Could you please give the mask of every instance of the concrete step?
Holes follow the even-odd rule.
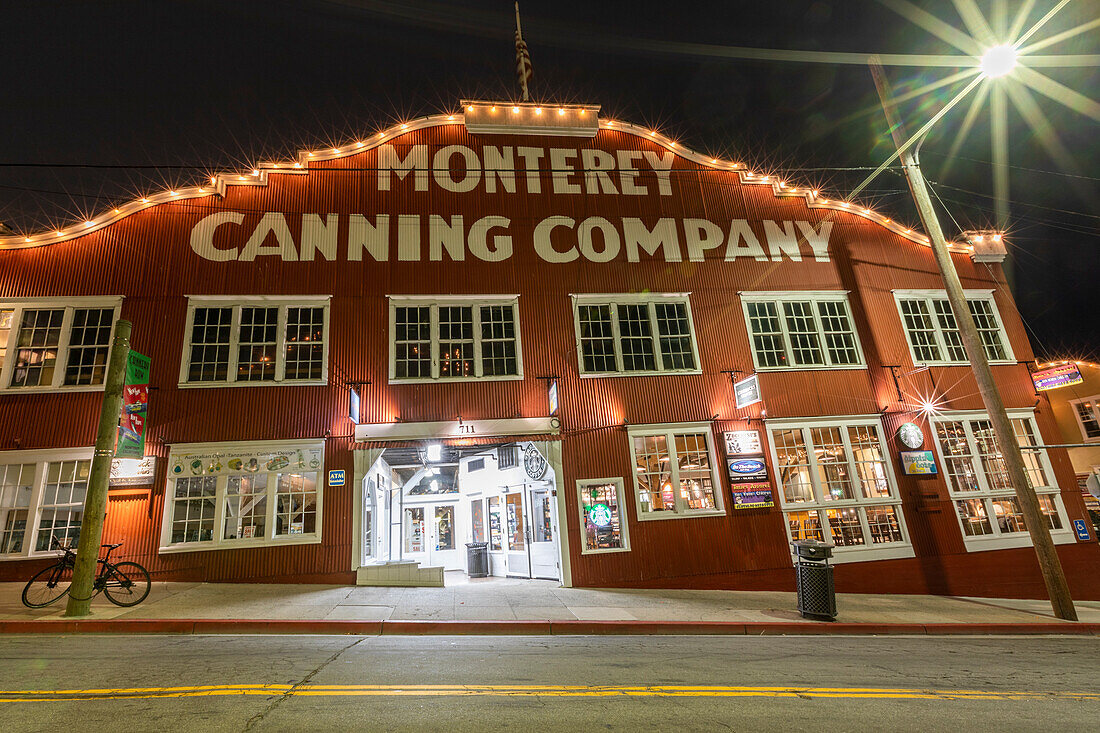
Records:
[[[444,587],[444,567],[421,567],[418,562],[408,561],[403,561],[383,564],[364,566],[357,569],[356,576],[356,586],[411,587]]]

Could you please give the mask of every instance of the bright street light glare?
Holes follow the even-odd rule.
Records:
[[[1017,63],[1017,51],[1012,45],[1001,45],[989,49],[981,58],[981,70],[986,77],[994,78],[1005,76],[1013,70]]]

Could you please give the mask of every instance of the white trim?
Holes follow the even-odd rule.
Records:
[[[287,545],[317,544],[321,542],[324,517],[324,492],[327,487],[325,453],[325,440],[294,440],[253,441],[173,444],[169,446],[168,466],[186,456],[213,451],[227,454],[287,450],[316,450],[320,452],[320,463],[318,467],[296,471],[287,466],[282,469],[263,471],[266,476],[265,537],[223,539],[225,528],[225,512],[229,477],[235,475],[255,476],[260,473],[238,472],[222,472],[212,475],[172,475],[170,467],[164,493],[162,519],[158,542],[160,554],[221,549],[226,550]],[[170,542],[174,515],[176,479],[215,477],[215,492],[212,497],[215,505],[211,540],[176,543]],[[275,535],[278,494],[278,475],[292,473],[316,473],[314,515],[316,531],[299,535]]]
[[[578,501],[578,515],[580,530],[580,547],[582,555],[592,555],[630,552],[630,547],[627,514],[625,506],[625,499],[624,480],[620,477],[612,477],[608,478],[578,479],[575,482],[576,492],[575,497]],[[619,516],[619,530],[622,547],[617,548],[587,549],[586,527],[584,520],[582,508],[584,487],[601,485],[613,484],[616,488],[616,495],[617,509]]]
[[[323,386],[328,384],[331,333],[330,312],[332,295],[282,296],[262,295],[254,296],[232,295],[216,296],[189,296],[177,387],[183,389],[259,386]],[[231,308],[231,321],[229,329],[227,372],[225,381],[188,381],[195,312],[197,308]],[[237,371],[242,309],[247,307],[272,307],[277,309],[275,333],[275,374],[272,380],[237,381]],[[287,349],[287,310],[294,307],[322,309],[322,354],[320,379],[285,379]]]
[[[638,521],[661,521],[705,517],[724,516],[726,512],[724,501],[724,485],[719,468],[711,424],[707,422],[700,423],[673,423],[628,427],[627,436],[632,468],[635,504]],[[634,446],[634,438],[661,434],[666,436],[670,462],[670,480],[673,484],[673,492],[675,508],[671,511],[647,512],[643,511],[640,499],[640,488],[637,475],[637,458]],[[681,493],[676,485],[678,478],[678,469],[674,460],[675,450],[675,434],[704,433],[710,465],[715,505],[715,509],[695,510],[687,509]]]
[[[0,451],[0,465],[35,464],[31,495],[27,509],[27,516],[22,549],[17,553],[0,554],[0,561],[15,561],[46,557],[55,557],[58,551],[51,549],[40,551],[34,550],[40,525],[40,515],[42,507],[42,497],[49,464],[55,462],[84,460],[91,461],[94,453],[93,447],[55,449]]]
[[[742,313],[755,372],[782,371],[857,370],[866,369],[866,363],[858,330],[846,290],[825,291],[739,291]],[[779,324],[779,336],[787,363],[783,365],[762,365],[755,346],[749,307],[750,303],[774,303],[776,310],[776,318]],[[783,304],[797,302],[810,304],[810,310],[823,364],[796,364],[791,337],[783,310]],[[842,305],[853,340],[857,362],[833,364],[829,354],[829,349],[820,311],[821,303],[838,303]]]
[[[0,394],[20,394],[103,391],[105,385],[107,368],[111,357],[116,326],[119,319],[123,296],[59,296],[51,298],[12,298],[0,300],[0,310],[13,309],[12,322],[6,343],[0,343],[0,352],[3,356],[3,362],[0,368]],[[19,332],[21,328],[22,312],[29,310],[62,310],[63,314],[56,354],[52,379],[49,384],[29,386],[12,386]],[[70,345],[75,310],[113,309],[112,321],[107,343],[107,353],[103,368],[104,380],[98,384],[64,385],[70,353]]]
[[[511,418],[462,421],[440,421],[362,424],[355,426],[355,442],[380,441],[412,441],[432,438],[447,439],[525,435],[556,434],[560,431],[560,421],[555,417],[536,417],[532,418]]]
[[[1100,395],[1093,395],[1079,399],[1069,400],[1072,412],[1078,425],[1083,441],[1089,443],[1095,442],[1100,444],[1100,436],[1092,437],[1088,436],[1082,419],[1077,408],[1084,403],[1092,403],[1091,410],[1095,421],[1100,425]]]
[[[989,420],[988,413],[983,410],[941,412],[930,418],[931,437],[948,493],[949,501],[967,552],[1031,546],[1030,533],[1026,530],[1002,534],[992,507],[992,501],[1000,499],[1019,499],[1013,489],[990,488],[971,423],[975,420]],[[948,467],[948,463],[936,428],[938,423],[962,422],[970,466],[979,487],[973,491],[955,491]],[[1046,449],[1028,449],[1038,456],[1041,469],[1049,484],[1033,487],[1038,495],[1050,497],[1063,529],[1049,529],[1057,545],[1075,540],[1072,525],[1065,508],[1052,466]],[[967,536],[956,502],[974,500],[981,502],[991,533],[987,535]],[[1006,409],[1009,419],[1023,419],[1031,426],[1031,433],[1037,441],[1042,439],[1034,415],[1034,409]]]
[[[388,317],[388,383],[393,384],[422,384],[485,381],[518,381],[524,379],[523,366],[521,326],[519,308],[519,295],[449,295],[445,296],[389,295],[387,311]],[[397,307],[424,307],[429,309],[429,340],[431,352],[430,377],[396,377],[396,311]],[[472,357],[475,373],[470,376],[440,376],[440,360],[439,308],[453,306],[470,307],[472,322]],[[511,306],[515,348],[516,374],[506,375],[484,375],[484,365],[482,353],[481,307]]]
[[[902,305],[902,300],[914,300],[923,302],[932,325],[932,332],[936,347],[943,358],[950,353],[935,311],[933,302],[947,300],[946,290],[892,290],[901,328],[912,362],[914,366],[969,366],[969,359],[955,360],[944,358],[936,360],[918,360],[906,323]],[[980,301],[988,303],[993,317],[997,324],[999,338],[1006,355],[1005,359],[989,359],[988,349],[986,355],[991,365],[1013,364],[1017,362],[994,296],[994,290],[965,290],[964,295],[969,305],[970,301]]]
[[[665,376],[670,375],[690,375],[703,374],[689,293],[619,293],[571,294],[575,344],[578,362],[578,373],[581,378]],[[583,342],[578,307],[608,305],[611,321],[611,336],[616,367],[614,371],[585,371]],[[645,305],[650,327],[650,337],[656,370],[627,370],[624,366],[621,334],[617,305]],[[662,337],[657,322],[655,304],[662,303],[684,304],[692,357],[695,367],[688,369],[663,368],[663,354],[660,343]]]
[[[788,514],[796,512],[817,512],[823,539],[827,542],[832,542],[832,532],[827,513],[831,509],[857,509],[865,545],[834,546],[834,563],[867,561],[915,556],[915,552],[908,530],[893,464],[880,416],[823,416],[814,418],[789,418],[767,421],[769,454],[775,475],[774,479],[788,542],[793,541]],[[825,501],[814,443],[809,432],[813,427],[835,427],[839,429],[853,498]],[[812,502],[787,503],[774,432],[778,430],[799,430],[807,453],[807,471],[814,497]],[[848,433],[848,427],[870,426],[875,428],[889,492],[887,497],[867,498],[862,493],[858,469]],[[874,544],[865,509],[884,506],[893,507],[902,537],[902,541]]]

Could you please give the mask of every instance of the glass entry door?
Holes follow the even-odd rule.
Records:
[[[507,572],[508,576],[531,577],[530,557],[528,551],[529,531],[524,516],[524,497],[523,492],[517,492],[506,494],[505,499],[505,516],[507,548]]]
[[[530,577],[559,580],[558,564],[556,515],[553,492],[549,485],[528,489],[528,527],[530,566]]]
[[[456,534],[456,517],[455,504],[439,505],[406,506],[403,513],[403,559],[418,561],[424,566],[441,566],[447,569],[462,569],[463,565]]]

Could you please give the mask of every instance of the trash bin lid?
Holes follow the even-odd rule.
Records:
[[[814,539],[805,539],[801,540],[796,540],[791,543],[794,548],[796,553],[801,557],[831,557],[835,545],[830,544]]]
[[[488,544],[487,542],[473,542],[469,543],[466,543],[466,547],[470,549],[478,549],[487,548]]]

